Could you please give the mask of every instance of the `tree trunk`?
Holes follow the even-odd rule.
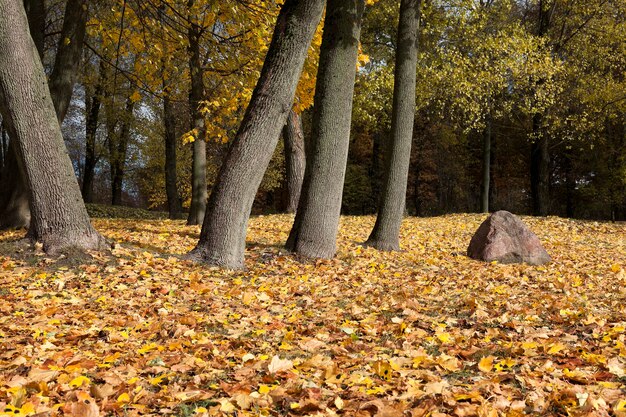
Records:
[[[202,224],[206,212],[207,190],[206,158],[205,125],[204,116],[200,110],[200,102],[205,99],[205,90],[202,65],[200,54],[200,40],[201,34],[200,29],[196,24],[191,23],[188,31],[189,51],[189,65],[191,81],[191,89],[189,95],[189,102],[191,110],[191,116],[192,128],[194,132],[192,172],[192,198],[187,223],[189,225],[195,225]],[[193,6],[193,0],[190,0],[188,4]]]
[[[74,85],[78,75],[78,70],[81,58],[88,16],[88,6],[85,0],[68,0],[66,5],[61,36],[59,42],[52,73],[49,82],[50,93],[53,98],[56,112],[59,121],[62,123],[68,110],[72,95]]]
[[[371,166],[369,171],[370,187],[372,191],[372,201],[376,203],[380,200],[380,192],[384,168],[382,155],[383,151],[383,138],[384,134],[379,131],[373,134],[372,143],[372,151]]]
[[[286,213],[296,213],[303,181],[306,163],[305,144],[301,117],[292,109],[288,117],[287,122],[283,130],[284,148],[286,170],[287,198]]]
[[[77,247],[81,249],[103,249],[105,241],[91,224],[80,194],[80,189],[62,135],[42,64],[33,41],[29,33],[26,15],[21,2],[13,0],[0,2],[0,54],[3,58],[0,62],[0,108],[16,150],[18,161],[22,162],[30,192],[29,199],[32,215],[30,234],[34,240],[42,243],[45,251],[53,254],[70,247]]]
[[[111,178],[111,198],[112,205],[122,205],[122,194],[128,145],[130,138],[130,132],[134,103],[130,98],[127,98],[125,108],[124,118],[118,135],[114,135],[116,140],[109,143],[110,150]]]
[[[534,140],[531,147],[531,189],[532,207],[533,215],[538,216],[545,216],[548,214],[549,186],[550,177],[549,166],[550,162],[549,151],[549,143],[547,138],[541,128],[542,120],[541,114],[535,114],[533,117],[533,136]]]
[[[24,173],[18,162],[14,149],[16,141],[12,140],[9,145],[6,155],[5,164],[2,170],[2,174],[0,182],[0,230],[26,228],[30,222],[30,212],[28,200],[28,191],[24,182]]]
[[[279,14],[270,46],[266,56],[261,74],[242,122],[225,159],[210,197],[199,243],[189,256],[208,263],[233,268],[243,268],[245,241],[248,221],[255,195],[269,163],[293,102],[295,91],[311,41],[324,9],[325,0],[286,0]]]
[[[181,199],[177,187],[177,170],[176,147],[177,149],[176,133],[175,118],[171,101],[168,93],[166,92],[163,97],[164,124],[165,138],[165,164],[164,168],[165,184],[169,216],[170,219],[182,219],[182,210]]]
[[[398,24],[396,61],[394,79],[394,96],[393,100],[391,141],[387,145],[385,155],[385,175],[382,194],[380,201],[378,214],[374,228],[365,244],[381,250],[399,250],[399,234],[405,207],[406,193],[411,150],[415,109],[417,50],[421,0],[401,0],[399,26]]]
[[[82,195],[85,203],[93,203],[93,184],[95,173],[95,168],[98,162],[98,157],[96,153],[96,138],[100,108],[101,108],[101,103],[105,73],[101,66],[105,65],[101,62],[100,66],[101,68],[99,80],[93,95],[86,106],[87,110],[86,121],[86,149],[84,165],[84,169],[82,187]]]
[[[491,119],[489,116],[486,121],[486,125],[483,134],[483,165],[482,176],[481,199],[481,213],[489,213],[490,180],[491,160],[492,130]]]
[[[24,5],[28,21],[30,34],[36,46],[40,58],[43,62],[44,54],[44,45],[46,21],[46,13],[44,0],[24,0]]]

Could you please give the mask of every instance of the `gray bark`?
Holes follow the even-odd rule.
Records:
[[[190,257],[212,264],[233,268],[242,268],[244,264],[245,239],[248,221],[254,198],[273,153],[293,102],[296,88],[312,37],[321,18],[325,0],[286,0],[279,14],[270,46],[264,62],[263,68],[242,122],[221,168],[217,182],[210,196],[199,242],[196,248],[190,253]]]
[[[193,144],[192,181],[192,198],[187,223],[189,225],[195,225],[202,224],[206,212],[207,192],[207,184],[206,163],[207,165],[205,134],[206,129],[203,115],[200,111],[200,102],[205,99],[205,87],[203,77],[204,74],[200,54],[200,44],[201,32],[200,27],[192,23],[188,30],[189,52],[189,65],[191,81],[191,87],[189,95],[189,102],[191,110],[191,115],[192,129],[196,130],[195,140]],[[189,6],[193,5],[194,0],[189,0]]]
[[[314,101],[312,135],[302,191],[295,220],[286,245],[288,249],[306,257],[331,258],[335,255],[343,189],[349,144],[354,86],[364,0],[328,0],[327,5]]]
[[[166,89],[163,99],[163,109],[165,151],[165,164],[164,168],[165,184],[169,216],[170,219],[178,219],[182,218],[182,208],[181,199],[177,187],[177,167],[176,150],[177,144],[175,118],[173,110],[173,106]]]
[[[306,164],[306,160],[304,136],[301,117],[293,109],[289,114],[286,125],[283,129],[284,150],[286,171],[287,198],[286,213],[296,213],[303,181]]]
[[[0,110],[15,146],[18,161],[22,162],[29,190],[29,199],[32,215],[30,235],[34,240],[42,243],[45,251],[53,254],[70,247],[77,247],[81,249],[102,249],[106,242],[92,226],[82,200],[78,183],[62,137],[59,124],[46,79],[43,67],[34,43],[28,31],[27,19],[22,3],[16,0],[0,1],[0,54],[3,58],[0,62]]]
[[[491,176],[490,174],[491,164],[491,149],[492,133],[491,118],[487,118],[486,125],[483,135],[483,152],[482,159],[483,157],[481,196],[481,213],[489,213],[490,180]]]
[[[400,250],[399,234],[405,206],[407,184],[411,150],[414,118],[415,112],[417,47],[421,0],[401,0],[399,22],[397,36],[397,47],[394,80],[394,96],[393,100],[391,141],[387,144],[385,156],[385,174],[377,218],[374,228],[365,244],[381,250]]]

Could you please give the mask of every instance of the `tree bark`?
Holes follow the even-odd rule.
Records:
[[[133,99],[127,98],[125,108],[124,118],[118,134],[113,136],[117,140],[109,142],[110,154],[111,176],[111,198],[112,205],[122,205],[122,201],[123,181],[124,177],[128,146],[130,138],[131,124],[134,105]]]
[[[357,58],[364,2],[360,0],[328,0],[327,5],[314,101],[312,138],[301,195],[295,220],[286,245],[287,249],[304,256],[318,258],[332,258],[336,251],[336,237],[338,230],[350,135],[352,107]]]
[[[44,0],[24,0],[24,5],[27,16],[29,26],[29,30],[37,49],[40,58],[43,62],[44,56],[44,45],[46,21],[46,13]]]
[[[220,174],[211,194],[198,246],[190,253],[191,257],[207,263],[235,269],[244,267],[245,239],[248,221],[254,198],[273,153],[293,102],[295,91],[311,41],[322,14],[325,0],[286,0],[279,14],[270,46],[264,62],[263,68],[242,122],[221,168]]]
[[[100,67],[101,69],[98,83],[91,98],[86,106],[87,110],[86,121],[86,148],[82,186],[82,195],[85,203],[93,203],[93,184],[95,173],[95,168],[98,162],[98,157],[96,153],[96,137],[103,90],[103,85],[105,81],[105,73],[102,67],[105,64],[101,62]]]
[[[189,95],[189,102],[191,110],[191,120],[195,138],[193,145],[192,178],[192,198],[187,223],[189,225],[196,225],[201,224],[205,216],[207,199],[206,148],[205,135],[206,129],[204,117],[200,110],[200,103],[205,97],[205,87],[203,77],[204,74],[200,54],[200,40],[201,34],[200,27],[192,22],[188,30],[189,52],[189,65],[191,81],[191,87]],[[188,2],[189,7],[193,6],[194,0]]]
[[[32,213],[30,236],[36,241],[42,242],[44,251],[54,254],[69,247],[77,247],[81,249],[102,249],[106,242],[93,228],[82,200],[78,183],[65,146],[42,64],[34,43],[28,31],[27,19],[22,3],[16,0],[0,2],[0,54],[3,58],[0,62],[0,109],[14,143],[18,161],[22,162],[29,190],[29,201]]]
[[[86,0],[68,0],[66,6],[61,34],[56,55],[53,70],[49,82],[50,93],[53,98],[56,112],[59,121],[62,123],[68,110],[72,95],[74,85],[78,75],[78,69],[80,64],[88,16],[88,8]]]
[[[301,117],[292,109],[287,119],[287,123],[283,129],[284,148],[286,171],[287,198],[286,213],[296,213],[300,196],[306,164],[306,158],[304,136]]]
[[[177,169],[176,148],[177,148],[175,119],[172,103],[169,94],[166,92],[163,97],[164,126],[165,136],[164,134],[165,148],[165,164],[164,168],[165,184],[169,216],[170,219],[182,219],[182,206],[180,197],[177,186]]]
[[[491,118],[489,116],[486,121],[486,126],[483,135],[483,156],[482,154],[483,162],[481,196],[481,213],[489,213],[489,206],[491,170],[491,156],[492,134]]]
[[[15,154],[15,141],[11,140],[6,153],[5,163],[2,169],[2,175],[0,178],[0,230],[25,228],[29,226],[31,216],[29,207],[27,187],[24,181],[25,176]]]
[[[392,125],[391,140],[387,145],[385,155],[385,174],[377,218],[374,228],[365,244],[381,250],[400,250],[399,234],[405,207],[406,193],[412,141],[415,111],[416,89],[417,46],[420,15],[421,0],[401,0],[399,22],[397,36],[397,51],[394,78],[394,93],[392,113]]]
[[[550,160],[549,153],[549,142],[541,128],[542,118],[540,114],[533,115],[533,134],[534,140],[531,146],[531,187],[532,209],[533,215],[538,216],[546,216],[548,212],[550,174],[549,169]]]

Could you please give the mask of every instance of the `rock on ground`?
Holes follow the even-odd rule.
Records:
[[[467,254],[471,258],[489,262],[494,261],[501,263],[527,263],[533,265],[540,265],[550,262],[551,258],[541,244],[538,238],[518,217],[507,211],[498,211],[489,216],[480,226],[472,238],[468,247]]]

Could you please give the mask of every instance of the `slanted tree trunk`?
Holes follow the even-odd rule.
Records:
[[[293,102],[295,91],[311,41],[322,14],[325,0],[286,0],[279,14],[270,46],[265,59],[262,71],[241,124],[221,168],[217,181],[210,196],[199,242],[196,248],[190,253],[191,257],[207,263],[235,269],[244,267],[245,239],[248,221],[254,198],[273,153]]]
[[[163,110],[165,150],[165,164],[164,168],[165,184],[169,216],[170,219],[182,219],[182,206],[180,197],[177,186],[177,168],[176,149],[177,147],[175,118],[172,103],[166,88],[166,92],[163,97]]]
[[[77,247],[81,249],[102,249],[106,243],[91,224],[80,194],[80,189],[62,137],[59,124],[46,79],[43,67],[34,43],[28,31],[27,19],[22,3],[16,0],[0,1],[0,99],[0,110],[9,130],[17,155],[17,159],[23,166],[30,192],[29,199],[32,215],[30,236],[43,244],[43,249],[49,253],[56,253],[69,247]]]
[[[297,213],[286,246],[290,250],[304,256],[320,258],[332,258],[336,250],[336,237],[338,230],[344,181],[349,143],[354,85],[362,16],[364,5],[363,0],[328,0],[327,5],[314,101],[312,134],[304,180]]]
[[[24,0],[24,5],[27,16],[29,26],[29,30],[37,49],[40,58],[43,62],[44,54],[44,45],[46,21],[46,13],[44,0]]]
[[[125,108],[125,112],[121,127],[117,135],[112,135],[116,140],[109,142],[111,173],[111,198],[112,205],[121,205],[122,201],[123,179],[124,179],[127,153],[130,136],[132,117],[134,106],[134,101],[127,97]]]
[[[93,184],[95,173],[95,168],[98,162],[98,157],[96,153],[96,137],[103,90],[103,85],[105,81],[105,73],[102,67],[104,65],[101,61],[100,67],[101,69],[98,83],[92,96],[86,104],[87,111],[86,120],[86,148],[84,164],[84,168],[82,186],[82,195],[85,203],[93,203]]]
[[[492,128],[491,119],[489,116],[486,121],[486,125],[483,134],[483,156],[482,154],[483,162],[481,196],[481,213],[489,213],[489,205],[491,169],[491,156],[492,134]]]
[[[542,116],[536,113],[533,117],[533,132],[534,140],[531,146],[531,187],[532,209],[533,215],[538,216],[546,216],[548,213],[550,172],[549,169],[550,162],[549,151],[549,141],[541,127],[542,121]]]
[[[400,7],[400,15],[397,36],[397,46],[394,79],[394,93],[392,113],[392,124],[391,141],[387,143],[385,154],[385,174],[377,218],[374,228],[365,244],[381,250],[399,250],[399,234],[405,207],[406,193],[412,141],[414,117],[415,113],[417,50],[421,0],[401,0]]]
[[[61,34],[56,55],[53,70],[49,82],[50,93],[53,98],[56,112],[59,121],[62,123],[68,110],[77,76],[81,59],[88,15],[88,6],[86,0],[68,0],[66,6]]]
[[[301,117],[292,109],[287,119],[287,123],[283,129],[284,151],[286,170],[287,198],[286,213],[296,213],[302,186],[306,164],[306,160],[304,136]]]
[[[202,224],[206,212],[207,192],[207,184],[206,163],[207,165],[205,135],[206,129],[204,117],[200,110],[200,103],[205,97],[205,85],[204,85],[202,64],[200,54],[200,42],[201,34],[200,27],[192,22],[189,27],[188,31],[189,51],[189,65],[191,81],[191,89],[189,95],[189,102],[191,110],[191,120],[195,139],[193,143],[192,170],[192,198],[187,221],[187,225],[195,225]],[[193,6],[194,0],[188,0],[189,7]]]

